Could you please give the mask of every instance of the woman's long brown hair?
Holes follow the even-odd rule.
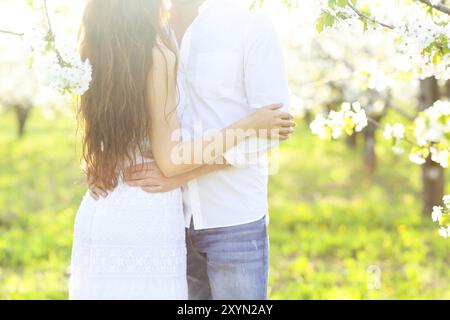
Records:
[[[119,180],[121,167],[126,163],[131,165],[136,163],[136,151],[144,151],[150,125],[147,86],[148,75],[152,67],[152,54],[159,38],[170,48],[169,39],[164,30],[165,11],[161,0],[88,0],[84,15],[80,32],[80,46],[82,58],[89,59],[93,68],[92,81],[89,90],[81,97],[78,116],[83,132],[83,157],[89,182],[97,186],[110,190],[116,187]]]

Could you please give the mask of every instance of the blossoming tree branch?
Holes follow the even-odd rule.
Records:
[[[38,25],[34,26],[25,32],[18,32],[10,30],[4,30],[0,29],[0,33],[7,35],[19,37],[23,39],[24,47],[25,51],[29,54],[32,65],[43,84],[50,87],[61,94],[69,93],[70,94],[82,95],[88,90],[91,79],[92,68],[88,60],[82,61],[77,49],[76,43],[69,42],[64,39],[57,39],[54,32],[52,24],[47,0],[34,1],[32,0],[23,0],[38,14],[42,15],[44,21],[44,26]]]
[[[343,24],[356,25],[355,20],[361,23],[365,31],[383,28],[391,29],[398,37],[400,50],[411,63],[420,79],[424,79],[433,76],[438,79],[448,80],[450,76],[450,52],[448,42],[450,31],[448,24],[450,9],[439,1],[398,1],[404,4],[403,12],[396,14],[394,20],[390,22],[383,22],[380,18],[373,16],[369,1],[359,6],[362,1],[352,0],[321,1],[322,9],[317,21],[317,29],[320,33],[326,28],[338,27]],[[446,101],[438,101],[417,116],[407,131],[404,125],[399,123],[386,126],[384,136],[393,143],[394,150],[398,153],[403,153],[402,142],[410,143],[410,160],[420,165],[424,164],[428,157],[445,168],[448,167],[449,153],[450,115],[450,103]],[[332,111],[327,118],[320,114],[311,125],[312,132],[323,138],[339,138],[344,132],[350,135],[355,131],[360,132],[368,123],[362,119],[365,111],[358,106],[357,118],[349,109],[349,104],[345,103],[341,112]],[[368,119],[378,125],[376,121]]]
[[[341,0],[320,0],[310,6],[316,6],[316,30],[320,33],[333,29],[335,33],[340,32],[345,37],[351,37],[354,29],[362,29],[365,33],[376,32],[387,30],[397,43],[398,51],[408,63],[415,78],[423,81],[430,78],[449,81],[450,77],[449,23],[450,7],[443,1],[410,0],[386,1]],[[429,160],[445,168],[449,166],[450,134],[450,103],[448,99],[438,100],[429,105],[414,118],[407,117],[408,124],[399,123],[387,124],[384,128],[384,136],[392,145],[392,149],[396,154],[401,154],[408,150],[410,161],[422,166]],[[370,115],[366,107],[358,101],[343,102],[340,109],[318,114],[310,126],[313,133],[322,139],[337,139],[345,135],[351,136],[366,129],[369,124],[376,127],[381,127],[380,123]],[[449,219],[450,199],[447,195],[443,200],[443,206],[433,206],[433,221],[440,223],[439,233],[444,237],[450,237],[450,226]],[[295,7],[300,1],[284,0],[285,5]],[[403,110],[397,110],[404,114]]]

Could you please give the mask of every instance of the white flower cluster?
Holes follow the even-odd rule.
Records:
[[[409,157],[410,161],[419,165],[425,164],[427,158],[431,155],[431,160],[441,165],[442,167],[447,168],[449,164],[450,148],[448,138],[450,134],[450,101],[437,101],[434,105],[422,112],[416,119],[413,126],[414,141],[407,140],[414,145]],[[393,125],[389,124],[385,126],[384,137],[393,143],[394,152],[399,153],[403,153],[401,146],[401,142],[406,139],[405,128],[403,124],[398,123]]]
[[[447,168],[449,163],[449,144],[448,137],[450,133],[450,101],[442,101],[440,100],[420,114],[414,122],[414,130],[415,142],[418,147],[411,155],[410,158],[413,162],[420,164],[425,163],[427,157],[431,154],[432,161],[439,163],[442,167]]]
[[[433,207],[432,218],[433,222],[438,222],[440,226],[439,229],[439,235],[445,238],[446,238],[450,237],[450,195],[447,195],[443,197],[444,207],[442,206],[435,206]]]
[[[92,68],[89,59],[83,62],[75,49],[67,45],[59,46],[58,51],[52,51],[41,57],[36,61],[35,66],[36,69],[40,78],[44,83],[56,91],[62,94],[67,92],[82,95],[89,89],[90,81],[91,83]]]
[[[331,2],[327,0],[314,0],[314,4],[310,3],[313,7],[315,5],[318,10],[319,15],[318,18],[319,20],[326,13],[334,18],[333,25],[326,24],[328,23],[323,24],[323,30],[327,32],[328,31],[338,30],[339,32],[343,31],[347,32],[351,32],[361,27],[361,21],[358,15],[348,6],[340,6],[336,3]]]
[[[340,111],[330,111],[327,118],[323,114],[318,114],[314,121],[310,124],[310,128],[313,134],[317,135],[322,139],[338,139],[345,133],[349,135],[353,134],[355,132],[361,132],[368,124],[368,119],[365,111],[359,102],[355,102],[352,104],[348,103],[344,103]]]
[[[399,123],[393,125],[387,124],[384,131],[384,136],[386,140],[389,140],[393,142],[393,152],[397,154],[403,154],[404,152],[403,148],[400,146],[402,141],[405,137],[405,128],[403,124]]]
[[[25,35],[24,39],[33,61],[33,67],[36,72],[39,79],[47,86],[62,94],[67,93],[71,93],[79,95],[83,95],[89,88],[92,77],[92,66],[88,60],[83,61],[78,53],[74,44],[68,43],[58,44],[48,35],[41,31],[35,30]]]
[[[450,36],[450,27],[447,22],[437,20],[424,10],[416,2],[404,7],[402,18],[397,20],[394,31],[401,41],[401,51],[409,60],[411,64],[417,68],[418,74],[421,80],[434,75],[437,79],[450,79],[450,54],[445,52],[444,46],[448,46],[448,40]]]
[[[398,39],[400,52],[409,62],[410,68],[422,79],[432,76],[445,80],[450,79],[450,56],[449,50],[450,27],[447,15],[432,15],[424,8],[423,4],[412,1],[389,2],[362,0],[358,0],[356,8],[363,7],[370,12],[375,11],[375,15],[368,14],[376,20],[384,22],[390,22],[393,28],[392,35]],[[324,25],[325,29],[333,28],[343,32],[349,32],[360,29],[361,21],[365,21],[364,27],[372,30],[381,28],[376,22],[368,23],[365,19],[358,16],[349,6],[341,7],[335,1],[319,0],[318,5],[321,12],[325,12],[335,18],[333,23]],[[317,19],[320,21],[321,15]]]

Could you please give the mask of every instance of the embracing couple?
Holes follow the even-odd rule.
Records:
[[[267,190],[268,170],[267,151],[290,136],[295,125],[288,111],[288,90],[280,43],[268,17],[258,11],[251,11],[237,0],[172,0],[171,12],[166,12],[161,0],[88,0],[81,28],[81,54],[94,66],[90,90],[80,99],[79,116],[84,133],[83,156],[90,190],[84,198],[76,218],[71,268],[70,299],[198,299],[263,300],[267,298],[268,267],[268,207]]]

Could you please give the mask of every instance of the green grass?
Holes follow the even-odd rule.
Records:
[[[380,161],[377,173],[372,182],[364,177],[360,150],[351,150],[341,142],[320,142],[301,125],[294,138],[282,146],[280,157],[280,173],[271,179],[270,193],[271,213],[271,258],[270,297],[274,299],[413,299],[450,298],[450,242],[437,236],[437,229],[429,217],[422,217],[420,213],[420,170],[402,157],[395,157],[382,143],[377,147]],[[76,147],[75,120],[62,114],[49,121],[35,110],[28,124],[25,138],[17,140],[14,119],[12,113],[0,113],[0,299],[65,299],[67,295],[67,270],[69,266],[73,220],[85,189],[79,163],[80,154]],[[371,278],[367,270],[369,266],[377,266],[381,272],[381,286],[379,290],[369,290],[367,285]]]

